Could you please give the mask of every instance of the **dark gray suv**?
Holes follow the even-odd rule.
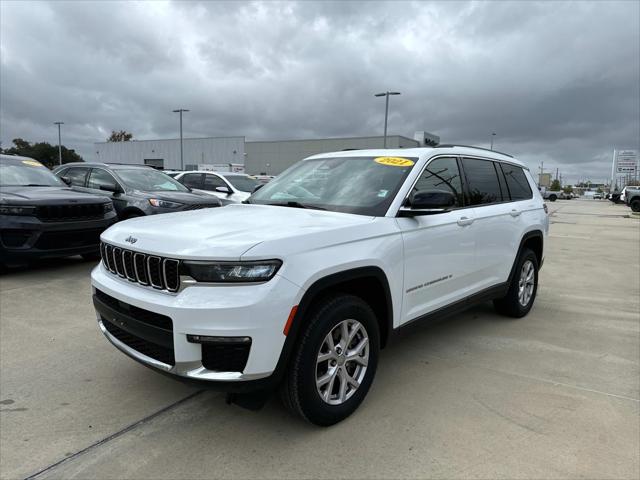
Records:
[[[139,216],[216,207],[221,206],[221,202],[216,197],[191,191],[190,189],[162,172],[147,166],[84,162],[82,163],[69,163],[54,169],[54,173],[68,184],[75,190],[103,195],[111,198],[120,220]]]

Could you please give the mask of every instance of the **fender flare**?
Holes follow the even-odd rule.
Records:
[[[539,238],[542,244],[542,254],[544,251],[544,236],[541,230],[531,230],[533,231],[526,232],[521,239],[516,256],[513,263],[508,279],[507,284],[510,286],[516,272],[516,266],[522,252],[525,244],[529,239],[534,238]],[[542,264],[542,255],[541,260],[538,268],[541,268]]]

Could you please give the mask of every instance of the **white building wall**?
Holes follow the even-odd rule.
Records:
[[[110,163],[139,164],[151,163],[162,159],[164,169],[182,169],[180,162],[180,139],[168,139],[166,140],[140,140],[124,142],[103,142],[95,143],[95,161]],[[183,148],[184,168],[201,164],[244,164],[245,152],[245,140],[243,136],[233,137],[183,138]]]

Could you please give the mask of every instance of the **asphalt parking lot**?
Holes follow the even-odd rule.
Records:
[[[488,303],[437,325],[413,329],[383,351],[378,374],[366,401],[350,419],[329,429],[316,428],[290,416],[275,398],[259,413],[224,404],[224,395],[190,388],[152,372],[116,351],[98,332],[90,296],[89,273],[93,265],[74,258],[52,262],[30,270],[16,271],[0,276],[0,477],[10,478],[156,478],[640,478],[640,218],[628,218],[629,209],[606,201],[574,200],[549,203],[552,224],[536,305],[526,318],[515,320],[496,315]]]

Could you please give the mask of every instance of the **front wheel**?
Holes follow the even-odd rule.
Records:
[[[551,195],[550,194],[549,199],[551,202],[555,202],[557,200],[557,196],[555,195]]]
[[[529,312],[533,305],[536,296],[538,283],[538,261],[534,252],[529,249],[524,249],[517,261],[515,274],[511,282],[507,295],[504,297],[493,301],[496,311],[505,315],[517,318],[523,317]]]
[[[320,426],[328,426],[339,422],[353,413],[364,399],[374,378],[377,365],[379,349],[379,330],[376,316],[368,304],[358,297],[350,295],[334,295],[317,304],[308,318],[302,319],[306,324],[301,334],[301,340],[294,354],[281,390],[282,401],[289,410],[310,422]]]

